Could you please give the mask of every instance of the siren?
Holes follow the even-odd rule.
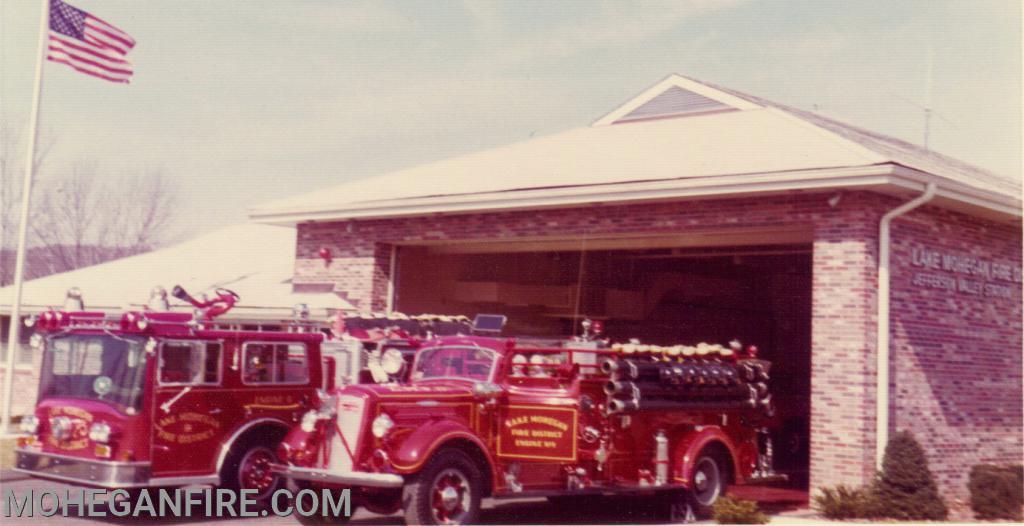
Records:
[[[85,310],[84,302],[81,290],[77,287],[72,287],[67,290],[65,301],[63,306],[63,310],[69,312],[81,312]]]
[[[147,310],[154,311],[161,311],[165,312],[170,310],[167,291],[162,286],[156,285],[151,291],[149,300],[147,304]]]

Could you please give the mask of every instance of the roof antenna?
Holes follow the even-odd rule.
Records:
[[[930,125],[932,110],[932,93],[933,71],[934,53],[932,44],[929,41],[927,59],[925,98],[923,112],[924,110],[924,132],[923,145],[926,150],[929,150]]]
[[[931,120],[933,115],[938,117],[955,129],[956,125],[941,114],[933,110],[932,105],[933,68],[934,54],[932,45],[929,43],[928,47],[926,67],[925,92],[924,100],[923,104],[914,101],[892,92],[889,93],[894,97],[922,110],[924,115],[923,146],[925,150],[930,150],[930,136]]]

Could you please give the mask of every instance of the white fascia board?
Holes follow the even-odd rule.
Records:
[[[919,183],[922,188],[930,182],[935,182],[938,186],[936,196],[991,210],[1008,216],[1022,218],[1022,203],[1021,199],[1002,194],[984,190],[955,181],[943,178],[938,178],[926,172],[903,166],[897,164],[894,168],[893,174],[898,177]]]
[[[919,191],[931,180],[940,184],[940,196],[991,210],[1010,217],[1021,217],[1021,200],[969,187],[897,165],[884,164],[867,166],[756,174],[747,174],[615,184],[540,189],[356,203],[311,210],[305,207],[271,210],[250,210],[250,220],[260,223],[291,225],[309,221],[333,221],[425,215],[503,211],[667,200],[706,197],[735,197],[746,195],[837,189],[889,188]]]
[[[419,215],[542,208],[674,199],[693,197],[727,196],[847,187],[861,187],[891,184],[892,165],[849,167],[817,170],[719,176],[598,185],[578,186],[436,197],[355,203],[312,210],[301,206],[291,209],[263,210],[250,210],[250,219],[259,223],[290,224],[306,221],[321,221],[378,218]]]

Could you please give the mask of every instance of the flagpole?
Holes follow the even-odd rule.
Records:
[[[14,278],[14,296],[10,319],[6,363],[3,388],[2,421],[3,434],[12,434],[13,383],[19,344],[21,323],[20,317],[23,279],[26,254],[27,231],[31,198],[31,189],[34,177],[35,159],[35,150],[38,137],[38,126],[40,103],[43,81],[43,67],[47,52],[49,37],[50,0],[41,0],[41,11],[33,97],[29,125],[29,138],[26,156],[24,181],[22,188],[22,199],[19,226]]]

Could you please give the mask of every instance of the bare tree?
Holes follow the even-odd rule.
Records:
[[[171,230],[178,203],[178,190],[174,183],[161,170],[151,169],[142,174],[125,176],[117,183],[119,187],[125,189],[120,195],[114,197],[120,201],[112,204],[108,214],[114,214],[103,221],[116,228],[107,228],[109,237],[104,244],[121,249],[120,257],[147,251],[168,240],[173,234]]]
[[[24,153],[18,134],[8,126],[0,122],[0,286],[9,285],[13,279],[13,252],[7,252],[16,244],[15,234],[18,226],[21,201],[21,191],[24,178]],[[37,142],[33,168],[34,180],[38,180],[44,161],[55,143],[51,135],[47,133]]]
[[[61,272],[151,250],[169,237],[176,209],[177,190],[169,179],[159,170],[150,170],[141,174],[107,178],[99,176],[95,164],[78,162],[68,174],[45,181],[34,211],[31,223],[35,246],[45,254],[45,260],[36,264],[47,266],[46,273]]]

